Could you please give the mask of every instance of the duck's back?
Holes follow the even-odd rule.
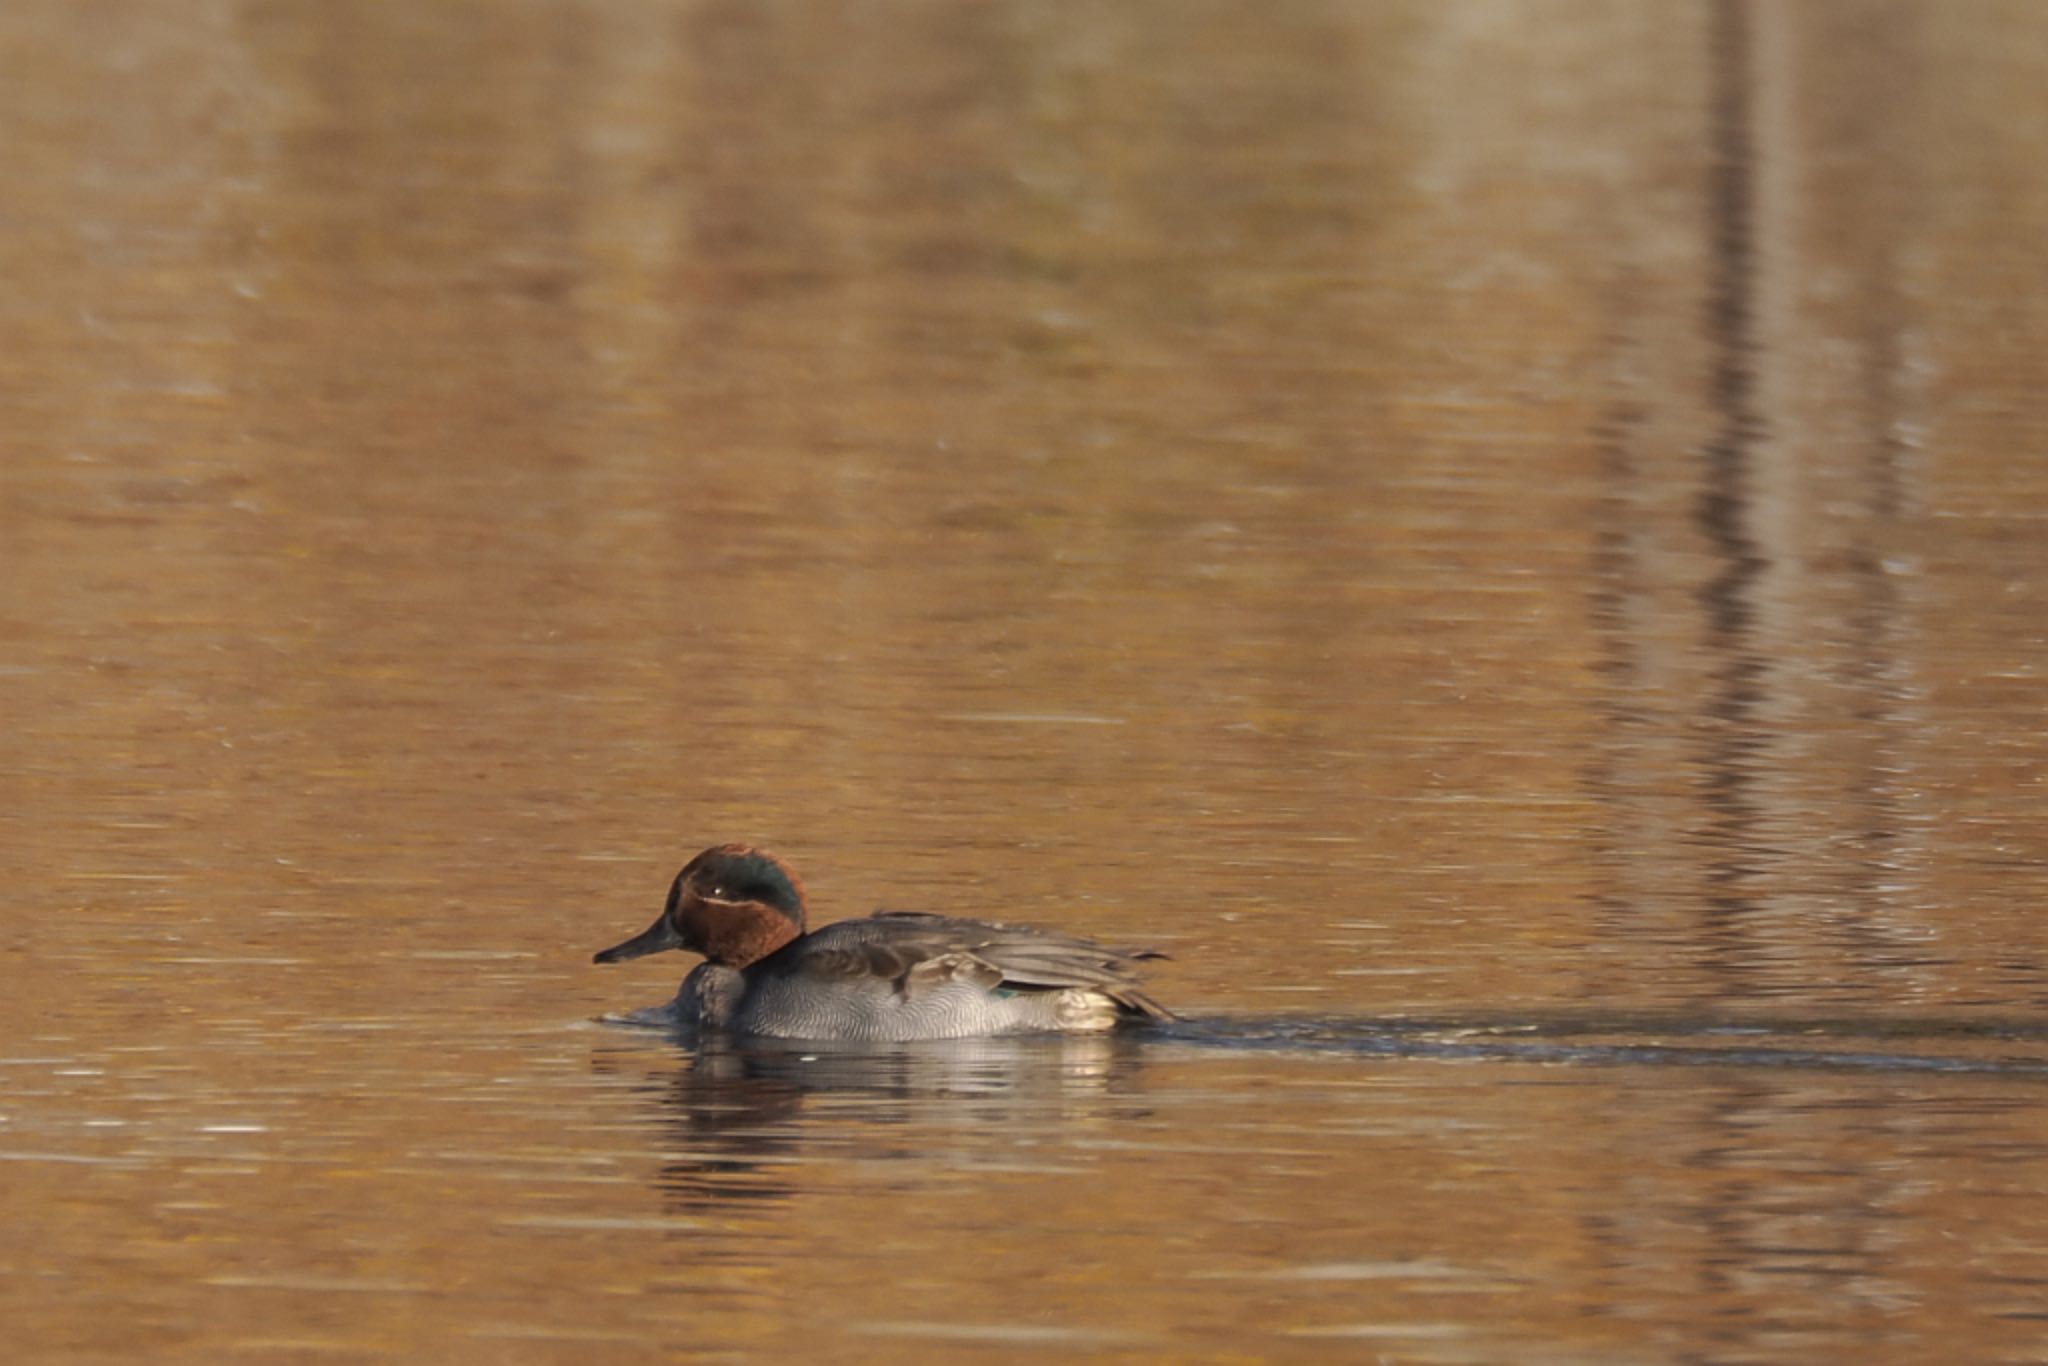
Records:
[[[1137,987],[1135,964],[1153,954],[1115,951],[1085,940],[1036,929],[917,913],[881,912],[866,919],[837,922],[802,937],[745,970],[745,989],[725,1026],[737,1032],[783,1037],[899,1041],[1039,1032],[1097,1032],[1130,1018],[1172,1018]]]

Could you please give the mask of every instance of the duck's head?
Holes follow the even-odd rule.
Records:
[[[803,888],[793,869],[769,851],[738,844],[725,844],[705,850],[685,865],[674,880],[662,914],[645,932],[594,955],[596,964],[618,962],[669,949],[686,949],[700,954],[709,962],[743,968],[799,937],[806,927]]]

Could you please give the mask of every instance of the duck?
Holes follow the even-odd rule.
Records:
[[[793,867],[769,850],[738,843],[711,846],[687,862],[673,880],[661,915],[643,932],[594,955],[594,964],[611,964],[677,948],[700,954],[705,960],[688,971],[670,1008],[636,1015],[721,1034],[787,1039],[901,1042],[1024,1034],[1096,1034],[1128,1025],[1175,1019],[1138,985],[1138,963],[1166,956],[1150,949],[1120,950],[1048,930],[919,912],[885,911],[808,930],[805,890]]]

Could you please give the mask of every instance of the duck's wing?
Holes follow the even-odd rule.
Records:
[[[805,937],[805,950],[794,965],[802,971],[840,980],[858,977],[881,978],[911,997],[950,983],[969,983],[983,990],[1045,991],[1084,988],[1101,992],[1129,1013],[1167,1020],[1174,1017],[1137,987],[1137,962],[1165,956],[1150,950],[1115,950],[1087,940],[1030,927],[960,919],[925,913],[884,911],[863,920],[836,922]]]

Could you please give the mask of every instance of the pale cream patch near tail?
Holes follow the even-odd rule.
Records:
[[[1117,1004],[1099,991],[1082,988],[1069,988],[1058,993],[1055,1004],[1055,1017],[1059,1029],[1064,1032],[1100,1032],[1112,1029],[1121,1015]]]

